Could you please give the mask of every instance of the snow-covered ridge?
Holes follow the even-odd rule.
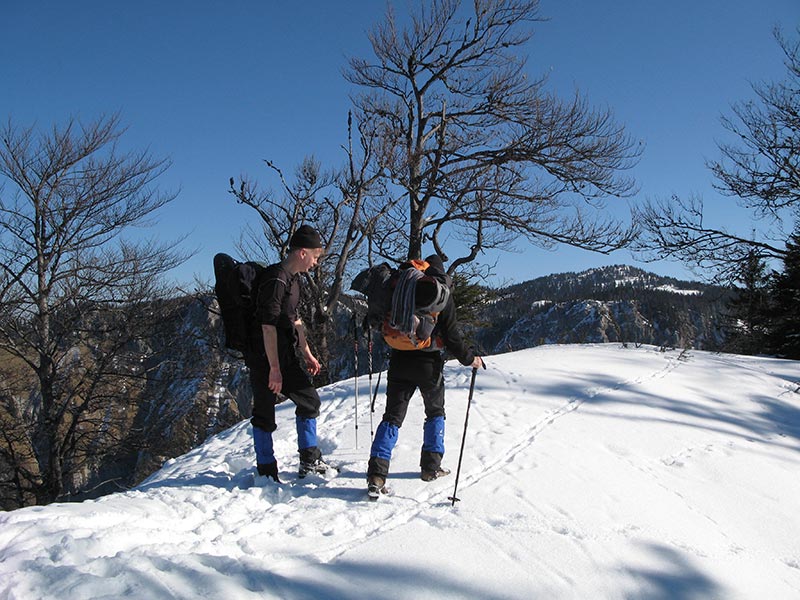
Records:
[[[618,265],[614,266],[591,269],[575,274],[576,279],[585,281],[594,280],[599,288],[618,287],[637,287],[641,289],[651,289],[670,293],[698,295],[704,292],[687,286],[693,285],[689,282],[681,282],[677,280],[656,275],[628,265]]]
[[[323,409],[318,426],[324,453],[343,468],[338,478],[297,480],[292,406],[280,405],[276,450],[285,484],[276,485],[255,477],[249,425],[245,420],[167,464],[135,490],[81,503],[29,508],[0,514],[0,599],[39,598],[223,598],[227,599],[300,598],[717,598],[748,599],[800,597],[800,479],[800,363],[693,351],[660,352],[654,347],[608,345],[548,346],[486,358],[489,369],[477,373],[455,506],[448,499],[454,492],[455,476],[427,483],[418,480],[418,462],[424,416],[419,396],[414,397],[393,458],[390,481],[395,493],[374,503],[365,501],[365,472],[370,432],[383,410],[384,373],[374,416],[365,400],[369,383],[361,377],[356,430],[354,379],[322,388]],[[452,362],[446,366],[447,402],[446,464],[455,470],[465,421],[470,370]]]
[[[504,288],[500,290],[501,297],[525,297],[532,301],[559,301],[567,299],[589,299],[609,290],[647,290],[684,295],[701,295],[709,291],[719,294],[723,293],[723,288],[698,282],[681,281],[676,279],[657,275],[632,266],[617,265],[591,269],[576,273],[572,272],[549,275]]]

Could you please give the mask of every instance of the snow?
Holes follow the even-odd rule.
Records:
[[[487,358],[489,369],[477,374],[455,506],[451,502],[467,404],[470,370],[452,362],[446,366],[448,422],[446,463],[454,474],[427,484],[417,477],[423,415],[420,397],[414,397],[392,462],[392,495],[371,503],[365,499],[365,473],[371,429],[367,377],[359,377],[358,431],[354,422],[354,380],[322,388],[323,411],[319,424],[322,450],[342,468],[338,477],[297,480],[292,406],[280,405],[276,449],[285,483],[278,485],[255,477],[249,423],[242,422],[166,465],[136,489],[92,501],[28,508],[0,514],[0,600],[132,598],[150,599],[379,598],[408,599],[649,598],[799,598],[800,586],[800,363],[694,351],[686,353],[604,344],[541,347]],[[383,403],[384,375],[372,426],[377,427]]]
[[[657,290],[663,291],[680,295],[684,295],[688,296],[695,295],[702,295],[702,291],[698,290],[677,288],[677,287],[670,285],[663,285],[653,288]]]

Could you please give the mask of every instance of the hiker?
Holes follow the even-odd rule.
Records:
[[[372,444],[367,474],[370,497],[385,491],[385,483],[388,476],[391,456],[407,411],[410,398],[418,388],[424,401],[425,417],[420,464],[422,481],[432,481],[451,472],[440,465],[444,452],[445,410],[444,406],[443,349],[449,350],[462,365],[476,368],[483,365],[483,361],[466,345],[458,328],[456,311],[452,296],[448,293],[446,303],[436,319],[431,336],[434,341],[429,348],[418,350],[404,350],[392,349],[387,373],[386,408]],[[436,254],[425,259],[429,266],[423,274],[444,281],[449,287],[453,284],[445,272],[441,258]],[[426,302],[417,296],[415,300],[417,304]]]
[[[311,473],[325,473],[329,467],[323,459],[317,444],[316,419],[319,415],[320,399],[309,375],[317,375],[321,365],[309,348],[303,324],[297,311],[300,298],[300,274],[315,268],[323,252],[320,234],[309,225],[301,225],[290,238],[288,256],[280,262],[269,266],[260,278],[255,311],[256,320],[261,324],[262,343],[244,353],[245,362],[249,369],[253,398],[252,423],[258,474],[279,482],[277,461],[274,456],[272,434],[276,430],[275,405],[288,397],[296,406],[296,426],[300,459],[299,478]],[[300,354],[305,364],[301,364]]]

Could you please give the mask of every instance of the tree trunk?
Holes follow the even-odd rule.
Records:
[[[42,485],[36,491],[36,498],[37,504],[44,505],[54,501],[59,497],[63,490],[62,471],[61,459],[57,441],[58,437],[58,421],[55,415],[54,383],[55,371],[53,363],[50,357],[43,353],[40,357],[40,364],[37,374],[40,389],[41,403],[33,443],[34,449]]]
[[[424,219],[424,209],[417,199],[415,193],[410,203],[410,227],[407,260],[422,259]]]

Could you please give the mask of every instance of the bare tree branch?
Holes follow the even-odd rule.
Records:
[[[114,431],[125,420],[109,413],[109,406],[124,406],[129,399],[121,387],[143,357],[138,351],[131,354],[137,340],[159,324],[158,302],[171,293],[162,276],[187,258],[176,242],[132,241],[124,236],[131,227],[146,225],[156,211],[174,199],[176,194],[160,192],[153,184],[169,166],[169,161],[154,159],[144,152],[121,152],[117,146],[123,131],[116,115],[87,123],[71,120],[64,126],[39,133],[33,128],[17,128],[9,121],[0,134],[0,176],[14,188],[11,196],[0,187],[0,334],[0,354],[7,358],[0,369],[4,378],[27,382],[5,392],[7,399],[26,395],[28,406],[22,414],[9,400],[0,407],[0,432],[8,444],[0,470],[13,472],[17,498],[44,504],[73,491],[87,461],[98,461],[120,440]]]
[[[395,207],[395,201],[386,198],[381,173],[372,170],[375,138],[360,125],[354,132],[352,118],[348,117],[348,142],[345,148],[347,161],[344,168],[334,173],[322,174],[320,164],[308,157],[297,170],[292,184],[288,182],[279,168],[267,160],[268,165],[278,177],[282,187],[280,195],[261,191],[251,182],[242,179],[237,189],[233,178],[229,192],[240,202],[254,209],[260,217],[263,225],[261,232],[253,231],[240,246],[244,255],[254,258],[253,250],[263,252],[258,258],[270,262],[285,256],[289,237],[302,223],[310,223],[319,231],[323,240],[324,253],[315,272],[306,275],[308,293],[305,299],[305,320],[317,354],[325,365],[330,363],[329,339],[333,332],[333,323],[329,318],[340,301],[352,262],[365,259],[367,241],[379,239],[383,219]],[[327,382],[328,372],[323,371],[322,380]],[[359,142],[354,149],[354,137]]]
[[[645,232],[637,247],[643,252],[658,257],[677,259],[708,273],[710,279],[727,283],[735,281],[744,261],[769,259],[784,260],[786,253],[783,220],[794,212],[796,217],[800,208],[800,41],[790,42],[777,29],[774,34],[786,58],[787,79],[776,83],[754,84],[755,99],[733,105],[733,114],[722,118],[722,126],[731,133],[735,142],[719,143],[721,159],[706,162],[715,178],[714,187],[723,194],[736,198],[743,207],[753,211],[752,232],[733,232],[706,223],[702,199],[697,198],[660,200],[648,202],[637,211]]]
[[[593,110],[581,95],[565,101],[544,92],[545,78],[528,78],[523,45],[531,38],[531,24],[541,20],[536,0],[480,0],[467,19],[465,3],[455,0],[439,0],[419,6],[407,28],[400,29],[391,10],[370,35],[375,61],[352,58],[345,76],[365,91],[355,99],[359,118],[377,140],[375,159],[392,184],[390,191],[407,206],[394,225],[398,235],[407,236],[407,258],[420,258],[423,243],[430,240],[441,255],[443,232],[457,231],[471,250],[459,263],[474,261],[485,249],[501,247],[510,235],[539,244],[563,243],[605,252],[625,246],[635,234],[635,229],[601,218],[599,225],[591,225],[606,198],[633,194],[634,181],[620,174],[634,164],[641,150],[614,121],[610,110]],[[575,210],[578,199],[586,204],[586,209]]]

